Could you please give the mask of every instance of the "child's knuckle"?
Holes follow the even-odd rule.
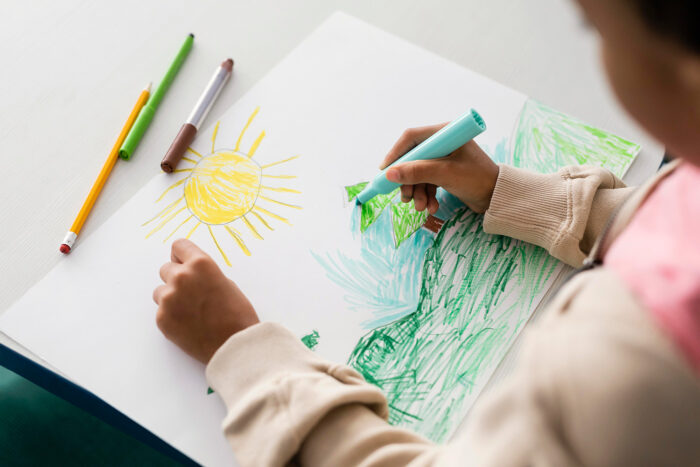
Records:
[[[172,274],[172,280],[171,278],[172,285],[176,288],[181,287],[187,283],[189,279],[189,274],[187,270],[183,269],[177,271]],[[171,294],[167,293],[163,298],[163,300]]]
[[[191,265],[194,270],[198,272],[202,272],[210,267],[212,262],[211,258],[206,255],[202,254],[197,256],[192,259]]]

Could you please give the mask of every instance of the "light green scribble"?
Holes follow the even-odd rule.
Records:
[[[398,189],[390,193],[378,195],[367,202],[361,205],[361,224],[360,222],[361,232],[365,232],[369,226],[377,220],[383,211],[391,202],[398,192]]]
[[[348,186],[345,187],[348,199],[347,198],[348,202],[352,201],[365,187],[368,183],[369,182],[361,182],[354,185]]]
[[[409,237],[422,226],[428,216],[427,211],[417,212],[415,209],[414,202],[406,203],[401,202],[399,196],[400,189],[397,189],[388,194],[377,195],[367,202],[361,205],[360,210],[360,230],[362,234],[376,221],[387,207],[391,206],[392,223],[395,242],[395,247],[398,247],[403,241]],[[352,201],[364,188],[368,182],[361,182],[356,184],[345,187],[348,198],[348,202]]]
[[[408,203],[396,203],[391,205],[392,215],[392,223],[395,245],[398,249],[401,243],[415,233],[425,222],[428,216],[427,210],[420,211],[416,211],[413,200]]]
[[[569,165],[594,165],[606,168],[619,177],[623,176],[641,147],[637,144],[605,131],[586,124],[570,116],[550,108],[530,98],[522,109],[512,145],[512,160],[504,161],[517,167],[529,169],[542,173],[550,173]]]

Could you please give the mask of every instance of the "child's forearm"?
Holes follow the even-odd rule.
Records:
[[[484,230],[489,233],[505,235],[523,240],[543,247],[552,255],[573,266],[580,265],[612,212],[631,192],[632,188],[626,188],[623,182],[606,170],[601,168],[572,166],[563,169],[554,174],[541,174],[503,165],[500,170],[489,208],[485,213]]]

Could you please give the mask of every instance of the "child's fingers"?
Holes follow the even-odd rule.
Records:
[[[170,282],[170,281],[177,266],[176,264],[172,262],[165,263],[160,269],[159,273],[162,280],[166,283]]]
[[[173,242],[171,252],[171,260],[175,263],[183,263],[198,255],[205,255],[205,253],[191,241],[186,239],[178,239]]]
[[[429,183],[426,187],[427,199],[427,207],[428,211],[431,215],[436,213],[439,207],[439,203],[436,198],[436,194],[437,186]]]
[[[422,211],[426,208],[427,204],[426,184],[423,183],[415,185],[413,192],[413,197],[416,211]]]
[[[162,284],[157,287],[154,290],[152,297],[154,302],[158,305],[160,305],[161,300],[168,288],[169,287],[164,284]]]
[[[448,123],[442,123],[440,124],[427,126],[407,129],[396,142],[380,164],[380,169],[383,169],[422,142],[434,133],[447,124]]]
[[[406,203],[410,202],[413,197],[414,185],[403,185],[400,187],[401,193],[401,198],[402,202]]]

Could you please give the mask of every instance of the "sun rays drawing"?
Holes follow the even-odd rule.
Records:
[[[230,237],[245,255],[252,255],[245,241],[245,232],[257,239],[264,239],[260,232],[264,228],[272,231],[274,222],[282,222],[291,226],[289,219],[278,213],[278,209],[302,209],[299,205],[280,200],[279,196],[296,195],[302,193],[295,189],[278,185],[283,181],[295,179],[296,175],[268,173],[268,169],[277,167],[298,158],[296,155],[262,165],[253,159],[265,136],[264,129],[254,140],[247,153],[239,149],[247,131],[259,111],[259,106],[252,113],[238,136],[234,149],[215,149],[219,123],[215,125],[211,139],[211,154],[203,155],[190,147],[187,156],[181,159],[193,166],[173,171],[187,175],[168,187],[155,202],[160,204],[170,192],[178,192],[179,196],[164,207],[157,214],[142,225],[152,227],[145,238],[149,238],[171,224],[175,226],[162,241],[167,243],[182,227],[188,239],[202,226],[207,229],[210,237],[227,265],[232,266],[216,235]]]

